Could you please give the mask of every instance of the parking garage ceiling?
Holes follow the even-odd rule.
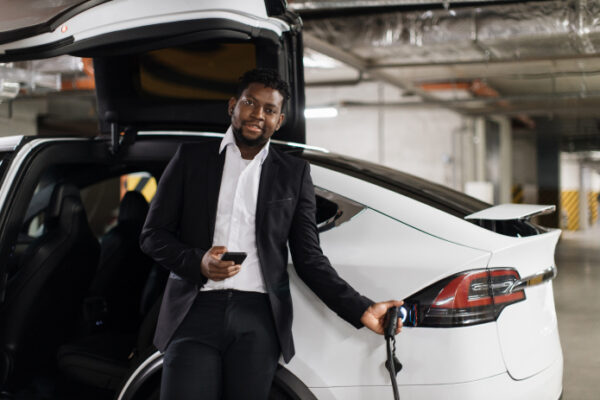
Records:
[[[289,7],[301,16],[304,22],[305,72],[307,86],[354,85],[364,81],[386,82],[399,88],[402,95],[398,101],[383,103],[368,103],[358,99],[339,99],[338,105],[346,107],[444,107],[468,116],[507,115],[527,124],[539,117],[564,118],[580,122],[567,124],[574,129],[560,133],[568,137],[582,134],[577,126],[596,127],[592,132],[586,128],[586,146],[600,149],[598,122],[600,118],[600,2],[593,0],[532,1],[398,0],[289,0]],[[53,92],[67,86],[83,89],[89,88],[93,79],[81,60],[59,59],[0,65],[0,74],[21,83],[21,88],[33,94]],[[15,87],[6,86],[1,90],[6,96],[16,95]]]
[[[354,79],[377,79],[393,84],[406,91],[407,96],[417,94],[420,102],[442,105],[468,115],[515,114],[544,115],[554,113],[581,116],[599,116],[600,97],[600,2],[587,0],[520,2],[488,1],[479,3],[454,1],[442,2],[424,1],[303,1],[295,0],[289,5],[303,16],[306,47],[342,62],[339,68],[308,68],[307,79],[308,84],[333,84]],[[454,91],[454,98],[447,95],[449,90]],[[408,99],[407,106],[416,101]]]

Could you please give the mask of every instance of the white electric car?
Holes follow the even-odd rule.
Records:
[[[503,205],[494,207],[449,189],[391,169],[298,144],[304,142],[301,22],[279,1],[114,1],[69,1],[42,7],[39,2],[19,2],[17,9],[3,10],[1,19],[9,18],[0,34],[0,63],[66,54],[93,57],[100,131],[96,138],[12,136],[0,139],[0,399],[158,399],[162,358],[151,342],[166,271],[140,254],[131,220],[144,211],[122,206],[117,220],[111,212],[119,207],[120,192],[127,190],[149,191],[181,141],[219,140],[227,125],[226,103],[241,72],[257,66],[276,68],[292,86],[294,95],[286,108],[287,122],[279,133],[277,147],[310,161],[317,199],[317,217],[323,249],[339,273],[359,291],[374,300],[404,299],[405,328],[397,338],[397,355],[404,368],[396,375],[401,399],[560,399],[562,391],[562,360],[552,287],[556,269],[554,251],[560,232],[531,224],[530,217],[553,210],[553,206]],[[290,269],[297,356],[279,367],[270,397],[274,399],[364,400],[392,398],[383,337],[352,327],[326,308]]]

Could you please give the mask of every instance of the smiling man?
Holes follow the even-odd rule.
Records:
[[[141,236],[142,249],[171,272],[166,286],[155,336],[155,346],[165,353],[161,389],[161,400],[188,399],[267,400],[280,354],[286,363],[295,355],[292,334],[292,306],[287,269],[288,243],[297,275],[337,314],[357,328],[365,326],[378,333],[383,333],[382,321],[388,307],[401,305],[401,301],[374,303],[354,290],[334,270],[320,248],[315,215],[315,196],[308,163],[298,158],[282,153],[271,147],[269,139],[281,126],[285,118],[283,109],[290,90],[274,70],[251,70],[241,78],[236,95],[227,103],[232,124],[220,142],[181,145],[162,175]],[[228,251],[245,252],[247,256],[241,265],[220,259]]]

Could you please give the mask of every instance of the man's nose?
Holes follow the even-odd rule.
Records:
[[[252,113],[251,115],[255,118],[260,119],[264,119],[264,112],[263,107],[259,106],[257,106],[253,108]]]

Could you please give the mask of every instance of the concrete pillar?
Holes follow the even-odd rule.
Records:
[[[460,143],[458,152],[454,156],[456,160],[460,160],[461,164],[461,190],[464,190],[466,182],[472,181],[476,180],[475,173],[475,149],[474,151],[475,143],[475,120],[471,118],[465,121],[465,129],[460,132]]]
[[[384,107],[379,107],[378,111],[377,129],[378,135],[377,139],[378,143],[378,161],[381,165],[385,163],[385,113],[386,111]],[[384,89],[385,91],[385,86],[383,83],[379,83],[377,87],[377,95],[379,104],[385,101]]]
[[[600,223],[599,212],[600,214],[600,198],[599,200],[600,192],[600,170],[592,170],[591,177],[590,210],[591,213],[590,218],[591,225],[594,226]]]
[[[478,181],[486,181],[486,176],[485,172],[486,170],[486,120],[482,117],[478,117],[475,121],[474,141],[475,161],[475,179]]]
[[[579,188],[579,198],[580,220],[580,229],[585,230],[589,228],[590,224],[590,208],[588,202],[588,194],[591,188],[591,169],[580,162],[579,165],[580,172],[579,177],[580,177]]]
[[[552,214],[544,215],[539,217],[538,222],[542,225],[550,227],[559,227],[560,203],[560,137],[556,126],[556,121],[545,119],[538,119],[536,123],[537,176],[538,188],[538,202],[541,204],[553,204],[557,206],[557,212]]]
[[[510,120],[506,117],[495,117],[494,121],[498,123],[499,127],[500,142],[499,157],[499,164],[500,178],[498,186],[499,191],[498,196],[499,203],[508,203],[512,202],[512,186],[513,182],[512,178],[513,174],[512,161],[512,129]]]
[[[582,180],[582,170],[576,153],[561,153],[560,164],[560,183],[561,181],[560,192],[561,199],[560,208],[560,228],[570,230],[579,230],[581,227],[581,207],[580,192]]]
[[[479,117],[472,120],[471,128],[467,134],[467,139],[464,144],[464,150],[462,154],[464,158],[463,162],[464,192],[469,195],[489,203],[494,203],[494,190],[493,183],[490,182],[488,169],[490,162],[487,156],[487,142],[486,136],[487,121],[484,117]]]

